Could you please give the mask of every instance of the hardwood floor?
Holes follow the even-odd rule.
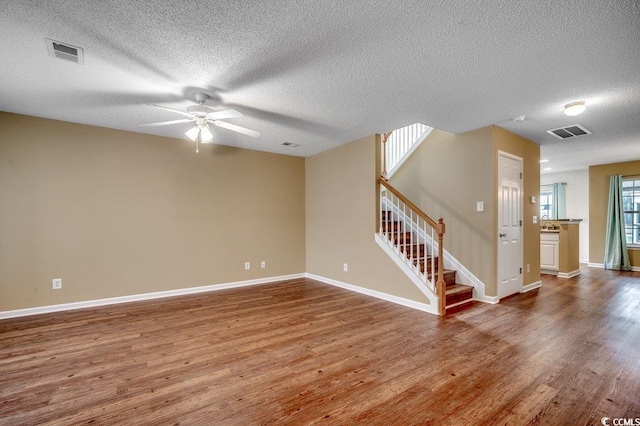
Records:
[[[543,288],[506,299],[496,306],[476,302],[473,307],[441,318],[306,279],[233,290],[0,321],[0,425],[132,424],[147,425],[358,424],[518,425],[535,424],[572,425],[600,425],[602,417],[640,419],[640,274],[584,269],[581,276],[565,280],[543,275]]]

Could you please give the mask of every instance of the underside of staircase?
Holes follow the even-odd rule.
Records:
[[[414,233],[405,230],[404,222],[395,219],[390,211],[382,211],[382,224],[383,230],[398,251],[407,257],[411,261],[413,258],[413,264],[419,267],[421,273],[426,274],[429,279],[438,274],[438,260],[437,256],[427,253],[426,244],[415,244],[416,239]],[[443,274],[444,280],[446,284],[445,293],[445,313],[451,313],[471,305],[473,301],[473,287],[467,285],[456,283],[456,270],[444,269]]]

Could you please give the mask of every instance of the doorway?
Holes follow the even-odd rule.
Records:
[[[498,230],[499,234],[497,267],[498,273],[498,297],[502,298],[521,291],[523,287],[523,272],[522,211],[522,186],[523,159],[505,152],[499,151],[498,156]]]

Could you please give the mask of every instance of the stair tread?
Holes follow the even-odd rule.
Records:
[[[471,290],[472,292],[473,288],[474,287],[466,285],[457,283],[456,283],[455,284],[448,286],[445,291],[447,295],[452,294],[456,294],[466,292]]]
[[[456,271],[455,270],[447,269],[443,269],[443,275],[449,273],[449,274],[452,273],[456,273]],[[429,271],[428,276],[431,276],[431,274]],[[436,274],[437,276],[437,271]]]

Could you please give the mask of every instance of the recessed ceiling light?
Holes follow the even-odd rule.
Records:
[[[551,170],[551,167],[547,167],[542,170],[547,171]]]
[[[547,159],[542,159],[538,162],[542,163],[546,163],[550,161]]]
[[[521,115],[519,116],[514,117],[513,116],[512,121],[517,122],[523,122],[525,120],[525,116],[523,115]]]
[[[584,101],[576,101],[565,105],[564,113],[569,116],[575,116],[580,114],[585,111],[586,107]]]

